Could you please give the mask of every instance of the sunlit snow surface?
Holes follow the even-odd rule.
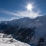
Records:
[[[16,45],[6,44],[0,44],[0,46],[14,46]]]
[[[3,37],[5,34],[0,33],[0,46],[31,46],[29,44],[21,42],[12,38],[8,38],[8,37],[5,38]]]

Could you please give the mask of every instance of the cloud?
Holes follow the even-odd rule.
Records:
[[[18,13],[17,11],[17,16],[26,17],[32,18],[32,19],[37,17],[40,16],[41,16],[39,12],[37,11],[38,12],[30,11],[19,11]]]
[[[27,17],[32,18],[32,19],[37,17],[40,16],[41,16],[40,13],[40,11],[34,12],[33,10],[29,11],[25,10],[26,11],[22,11],[12,12],[2,10],[1,12],[6,13],[4,14],[9,14],[14,16],[16,16],[12,18],[14,18],[19,17],[17,18]]]
[[[10,19],[5,18],[1,17],[0,16],[0,21],[9,21]]]
[[[16,17],[12,17],[10,20],[19,19]]]
[[[43,16],[40,14],[41,11],[35,7],[33,3],[29,5],[32,5],[30,6],[31,7],[31,10],[25,10],[23,11],[22,9],[21,11],[10,12],[10,11],[2,10],[0,12],[5,13],[5,14],[13,15],[14,17],[11,18],[10,20],[12,20],[12,19],[18,19],[18,18],[29,17],[29,18],[33,19],[39,16]],[[36,11],[32,10],[35,9]],[[32,6],[32,7],[31,6]],[[26,7],[25,7],[26,8]]]
[[[7,14],[14,15],[18,15],[16,13],[4,10],[0,10],[0,12]]]

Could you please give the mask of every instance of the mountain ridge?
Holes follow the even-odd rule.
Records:
[[[39,38],[44,37],[46,35],[46,16],[37,17],[36,19],[31,19],[27,17],[21,18],[20,19],[15,19],[11,21],[7,21],[0,23],[0,25],[2,24],[4,24],[4,25],[2,25],[3,29],[5,24],[5,27],[8,27],[4,29],[4,33],[6,31],[6,32],[10,32],[16,35],[14,32],[17,32],[18,34],[17,36],[19,35],[19,33],[21,33],[23,38],[23,33],[21,33],[23,31],[25,30],[25,31],[28,31],[28,30],[25,30],[27,28],[28,29],[30,28],[30,29],[34,29],[35,33],[32,37],[31,39],[34,38],[39,40]],[[27,32],[24,32],[25,33],[25,37]],[[21,38],[21,35],[18,37]],[[8,30],[5,30],[5,29],[8,29]],[[29,30],[29,33],[31,30]],[[18,31],[21,31],[21,32],[18,32]],[[1,31],[2,29],[0,29]],[[22,30],[23,28],[24,30]],[[37,42],[36,40],[35,42]],[[8,26],[7,26],[8,25]],[[1,27],[1,26],[0,26]],[[11,31],[12,31],[12,32]],[[18,39],[18,38],[17,38]]]

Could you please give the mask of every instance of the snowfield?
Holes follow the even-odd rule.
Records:
[[[31,46],[29,44],[21,42],[12,38],[4,37],[6,38],[2,37],[6,35],[7,34],[0,33],[0,46]]]
[[[16,45],[6,44],[0,44],[0,46],[14,46]]]

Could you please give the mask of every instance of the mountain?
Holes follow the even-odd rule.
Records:
[[[44,38],[46,35],[46,16],[41,16],[34,19],[31,19],[27,17],[22,18],[18,19],[15,19],[11,21],[6,21],[0,22],[0,32],[6,33],[7,34],[11,34],[13,38],[14,38],[23,42],[30,43],[28,42],[33,43],[37,43],[41,37],[45,39],[46,39],[46,38]]]

